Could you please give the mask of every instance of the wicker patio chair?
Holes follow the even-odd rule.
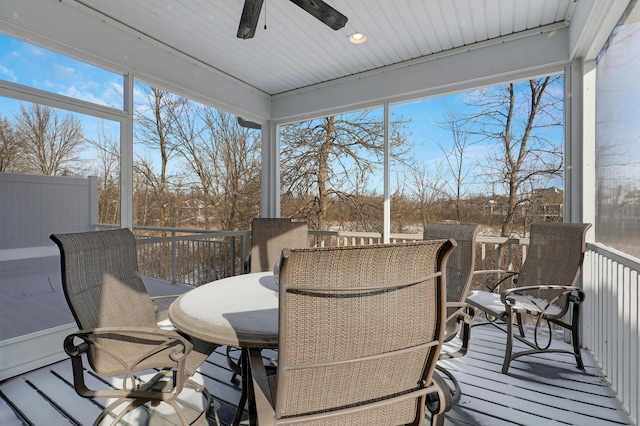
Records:
[[[252,240],[249,272],[264,272],[272,270],[279,259],[284,248],[305,248],[309,246],[308,227],[307,222],[301,222],[293,221],[289,218],[254,218],[252,224]]]
[[[464,356],[468,350],[471,326],[474,316],[474,311],[466,302],[472,283],[475,265],[476,243],[476,238],[480,228],[480,224],[430,223],[425,226],[423,236],[424,240],[439,239],[454,239],[457,244],[447,261],[446,274],[447,296],[446,323],[444,342],[449,342],[460,335],[460,346],[456,349],[447,350],[443,348],[438,359],[443,360]],[[457,402],[460,397],[460,386],[454,375],[439,363],[436,368],[450,379],[453,384],[450,388],[453,402]]]
[[[489,291],[471,291],[466,301],[475,308],[484,312],[491,321],[487,322],[507,332],[507,342],[502,370],[506,374],[512,360],[521,356],[544,352],[562,352],[574,355],[578,369],[584,369],[580,348],[579,322],[580,318],[580,308],[585,296],[583,291],[575,286],[580,273],[584,257],[586,234],[591,225],[586,223],[557,223],[535,222],[530,227],[530,241],[526,258],[518,272],[508,271],[476,271],[476,273],[493,273],[497,272],[507,275],[490,286]],[[573,347],[571,351],[552,346],[554,332],[551,323],[570,331]],[[527,314],[535,320],[531,338],[525,334]],[[513,348],[514,338],[528,346],[530,349],[514,352]],[[514,335],[513,322],[517,323],[519,335]]]
[[[272,271],[281,257],[282,249],[287,248],[305,248],[309,246],[308,226],[306,222],[294,221],[290,218],[254,218],[252,222],[251,251],[245,262],[245,272],[251,273]],[[240,365],[234,361],[233,352],[237,352],[239,348],[227,346],[226,351],[227,363],[233,373],[230,381],[234,382],[241,371]]]
[[[267,376],[259,350],[250,350],[251,371],[259,424],[358,425],[424,424],[426,397],[432,396],[432,403],[427,405],[432,414],[432,424],[442,424],[446,410],[450,408],[449,391],[442,391],[443,380],[433,374],[444,335],[445,319],[445,284],[442,272],[454,243],[446,239],[401,244],[284,250],[279,275],[279,356],[276,376]]]
[[[127,229],[50,235],[60,249],[63,290],[70,309],[80,330],[66,337],[63,348],[71,358],[75,388],[78,394],[87,398],[116,398],[101,413],[94,424],[98,424],[108,415],[115,416],[112,425],[118,424],[126,414],[148,402],[157,405],[162,401],[172,405],[182,425],[192,424],[203,420],[211,404],[211,397],[204,387],[189,379],[216,347],[212,344],[190,338],[172,330],[161,330],[157,324],[154,307],[138,271],[135,236]],[[85,357],[93,371],[103,377],[122,377],[120,388],[89,389],[85,383],[83,361]],[[202,393],[203,411],[194,413],[191,409],[188,413],[196,419],[188,419],[176,399],[185,386]],[[144,382],[140,378],[150,372],[153,378]]]

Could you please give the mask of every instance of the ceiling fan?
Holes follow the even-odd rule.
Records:
[[[342,28],[347,23],[348,18],[321,0],[289,0],[334,30]],[[264,0],[245,0],[241,18],[237,34],[238,38],[246,39],[254,37],[262,6]]]

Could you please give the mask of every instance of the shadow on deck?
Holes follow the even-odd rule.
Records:
[[[586,371],[577,370],[572,356],[554,354],[524,357],[513,362],[508,375],[500,373],[505,341],[504,334],[490,327],[473,327],[471,349],[465,357],[441,362],[455,374],[461,385],[462,397],[447,415],[447,425],[529,425],[538,426],[550,424],[595,425],[614,425],[631,424],[590,354],[584,353]],[[77,396],[71,385],[72,379],[70,362],[65,360],[0,383],[0,425],[90,425],[102,408],[93,402]],[[209,412],[209,425],[228,425],[233,418],[240,395],[239,382],[231,382],[232,373],[226,363],[225,347],[220,347],[203,365],[195,380],[204,383],[215,399],[214,406]],[[152,424],[146,420],[142,423],[132,421],[128,424]],[[157,424],[173,424],[164,420]],[[276,355],[265,351],[267,357]]]

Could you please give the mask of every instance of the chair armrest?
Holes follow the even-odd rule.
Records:
[[[550,318],[563,316],[571,302],[578,304],[582,303],[585,298],[585,294],[581,289],[572,286],[552,285],[539,285],[537,286],[528,286],[515,288],[506,290],[500,293],[500,299],[505,306],[514,306],[518,303],[522,303],[525,297],[524,293],[532,293],[540,291],[550,292],[543,298],[536,298],[529,296],[526,300],[531,304],[536,307],[539,315],[548,315]],[[551,306],[557,306],[556,304],[563,296],[567,296],[565,301],[560,309],[560,313],[549,313],[548,311]]]
[[[168,312],[170,303],[165,303],[164,300],[167,299],[175,299],[182,294],[174,294],[174,295],[153,296],[151,299],[156,316],[156,321],[161,328],[168,330],[175,329],[169,320]]]
[[[273,404],[273,398],[268,380],[265,366],[259,349],[249,349],[250,365],[253,392],[255,397],[256,409],[258,417],[258,422],[260,426],[267,425],[271,425],[275,424],[275,412]]]
[[[189,338],[173,331],[153,328],[135,327],[100,327],[92,329],[84,329],[67,336],[64,341],[64,350],[71,357],[77,357],[88,351],[90,346],[93,345],[111,356],[130,371],[134,371],[137,365],[149,357],[159,353],[164,349],[173,348],[168,355],[166,367],[176,367],[183,363],[187,354],[193,350],[193,345]],[[128,362],[124,360],[117,354],[97,341],[98,339],[111,340],[121,340],[122,337],[134,339],[134,343],[150,346],[149,351],[141,355],[136,359]],[[75,338],[82,340],[81,344],[76,344]]]
[[[577,287],[572,286],[552,285],[539,285],[537,286],[530,286],[520,287],[504,290],[501,294],[501,298],[504,302],[506,298],[513,294],[517,294],[523,292],[531,292],[543,290],[547,290],[557,292],[558,296],[552,300],[555,300],[565,294],[570,294],[570,301],[577,303],[581,303],[585,299],[585,295],[584,291]]]
[[[170,295],[166,295],[156,296],[150,297],[155,309],[157,313],[160,306],[161,307],[167,309],[169,308],[169,305],[163,302],[162,301],[162,300],[167,299],[175,299],[182,295],[180,294],[174,294]]]
[[[494,274],[501,273],[514,272],[500,269],[494,269],[492,270],[477,270],[473,271],[473,275]]]
[[[463,321],[469,323],[473,322],[474,312],[472,307],[466,302],[462,301],[463,302],[446,302],[446,308],[457,308],[457,310],[451,314],[446,317],[446,323],[455,318],[458,321]]]

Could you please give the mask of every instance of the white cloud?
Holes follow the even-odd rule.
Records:
[[[26,43],[24,43],[24,47],[28,48],[30,54],[32,54],[35,56],[46,56],[46,51],[36,46]]]
[[[17,82],[18,80],[15,74],[12,70],[1,65],[0,66],[0,74],[1,74],[7,77],[6,79],[13,82]]]
[[[71,80],[75,78],[76,74],[74,68],[70,67],[66,67],[58,63],[54,63],[51,68],[54,76],[56,77],[56,80]]]
[[[48,80],[45,80],[41,82],[35,79],[33,79],[32,83],[33,87],[38,88],[44,88],[49,90],[52,91],[55,89],[56,85],[52,82]]]
[[[122,109],[122,86],[113,81],[101,83],[93,81],[84,82],[78,81],[79,86],[75,84],[69,85],[58,83],[48,80],[39,81],[34,79],[32,82],[33,87],[38,88],[76,99],[82,100],[100,105]],[[104,86],[104,90],[100,93],[92,89],[99,89]],[[2,72],[2,68],[0,68],[0,73]]]
[[[82,91],[78,89],[74,86],[69,86],[60,91],[59,89],[58,94],[70,97],[101,105],[107,106],[108,105],[106,101],[100,97],[96,96],[91,93],[86,91]]]

